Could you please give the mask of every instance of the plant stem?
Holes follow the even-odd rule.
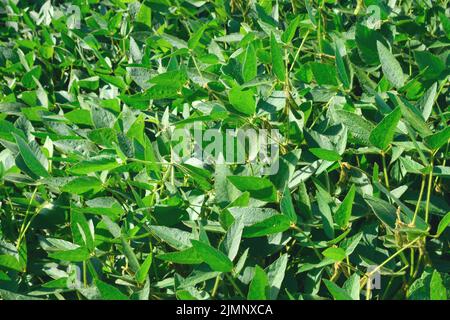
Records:
[[[386,162],[385,155],[384,151],[381,152],[383,168],[383,173],[385,181],[386,186],[388,190],[390,189],[389,182],[389,178],[388,178]]]
[[[428,223],[429,217],[429,208],[431,192],[432,183],[433,173],[433,156],[435,155],[432,155],[430,166],[430,170],[428,183],[427,192],[426,206],[425,211],[425,222]]]
[[[322,8],[320,4],[320,2],[317,3],[319,3],[318,8],[318,19],[317,34],[317,38],[318,44],[319,54],[322,53],[322,45],[321,41],[322,37]]]
[[[422,180],[421,187],[418,200],[416,206],[412,222],[411,221],[412,226],[415,226],[416,219],[419,209],[421,201],[422,201],[423,193],[425,185],[425,180],[426,180],[425,176],[422,176]]]
[[[398,255],[408,248],[409,248],[416,242],[421,238],[419,237],[417,237],[417,238],[407,244],[392,255],[389,257],[383,262],[371,271],[365,275],[369,278],[376,272],[380,270],[381,268]]]
[[[296,53],[293,61],[290,67],[289,72],[291,72],[299,55],[304,44],[307,39],[310,32],[310,30],[308,30],[305,35]]]
[[[388,293],[392,285],[393,281],[393,279],[395,278],[391,277],[385,290],[384,291],[384,292],[381,298],[383,300],[385,300]]]
[[[448,151],[449,147],[449,143],[447,143],[444,155],[447,155],[449,150]],[[434,186],[436,186],[440,177],[438,176],[436,176],[436,178],[434,182]],[[444,159],[442,163],[442,166],[446,166],[447,157],[444,157]]]
[[[35,198],[36,192],[37,192],[37,188],[36,186],[33,192],[26,211],[24,219],[19,232],[19,235],[16,247],[18,250],[20,247],[20,245],[23,238],[24,237],[30,223],[26,224],[27,220],[30,210],[32,204]]]
[[[351,271],[351,266],[350,264],[349,257],[347,254],[346,258],[347,266],[347,271],[350,277]]]
[[[292,226],[292,228],[297,231],[304,235],[307,239],[312,248],[316,255],[319,259],[322,259],[320,252],[319,252],[310,238],[306,233],[297,226],[295,225]]]
[[[227,278],[230,282],[234,288],[241,297],[245,298],[245,296],[234,280],[232,276],[228,274],[225,274]]]
[[[220,275],[218,275],[215,280],[214,286],[211,294],[211,297],[215,297],[217,293],[218,288],[220,281]]]
[[[385,260],[379,265],[371,271],[365,274],[361,280],[360,279],[360,284],[361,288],[366,284],[364,281],[370,282],[370,278],[373,274],[377,272],[385,265],[390,261],[400,254],[405,250],[409,248],[419,240],[422,238],[418,237],[413,240],[397,251],[392,255]],[[367,287],[368,293],[370,296],[370,287]],[[419,258],[420,260],[420,255]],[[418,267],[418,262],[417,265]]]
[[[416,269],[412,277],[413,279],[416,278],[417,275],[420,269],[420,264],[422,260],[423,256],[421,252],[419,250],[419,256],[416,263]]]
[[[83,282],[85,289],[87,286],[87,274],[86,265],[86,261],[83,261]]]
[[[371,296],[371,284],[370,277],[367,281],[366,288],[366,300],[370,300]]]
[[[290,226],[292,227],[291,228],[297,231],[303,235],[304,236],[305,236],[308,241],[308,244],[311,245],[311,249],[312,249],[319,260],[322,260],[322,256],[320,252],[317,249],[314,243],[308,235],[301,229],[296,225],[294,224]],[[330,276],[332,276],[332,272],[327,269],[325,269]]]

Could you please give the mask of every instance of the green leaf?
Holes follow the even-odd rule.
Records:
[[[172,262],[178,264],[199,264],[203,262],[203,260],[198,254],[194,247],[192,247],[185,250],[180,251],[176,252],[172,252],[158,255],[157,258],[161,260]]]
[[[443,217],[439,223],[438,227],[437,228],[436,237],[439,237],[444,231],[448,226],[450,223],[450,212],[446,212],[448,213]]]
[[[414,281],[408,289],[407,296],[409,300],[429,300],[430,298],[430,284],[433,270],[430,268],[425,268],[420,277]]]
[[[277,78],[281,81],[285,81],[285,67],[282,50],[279,45],[276,39],[274,34],[272,32],[270,39],[271,54],[272,60],[272,69]]]
[[[434,134],[425,137],[424,142],[433,150],[437,150],[447,143],[449,142],[450,136],[450,127],[447,126],[446,128]]]
[[[334,65],[327,64],[323,63],[314,62],[309,64],[310,66],[315,79],[318,85],[325,85],[338,86],[336,69]]]
[[[5,290],[0,288],[0,298],[2,298],[4,300],[13,300],[17,301],[24,300],[42,300],[38,298],[32,296],[19,294],[11,291]]]
[[[173,248],[179,250],[188,249],[191,245],[190,241],[194,236],[190,233],[179,229],[162,226],[151,225],[153,226],[149,226],[150,231],[156,236],[163,241]]]
[[[95,237],[93,228],[91,228],[92,226],[87,220],[84,214],[75,210],[71,210],[70,224],[72,233],[73,242],[81,246],[85,246],[91,252],[93,252],[95,247],[94,238]]]
[[[89,176],[84,176],[80,177],[77,177],[74,179],[65,184],[61,187],[61,191],[66,192],[68,192],[74,194],[82,194],[92,190],[100,190],[102,187],[102,183],[98,178]]]
[[[127,88],[127,85],[121,77],[117,76],[107,75],[103,75],[99,74],[99,77],[104,81],[107,83],[117,87],[118,88],[124,90]]]
[[[245,228],[243,233],[243,237],[247,238],[251,238],[264,236],[281,232],[283,232],[290,228],[291,224],[289,217],[282,215],[275,215],[260,222],[254,224]]]
[[[268,278],[266,274],[262,268],[257,265],[256,264],[254,271],[254,275],[250,284],[249,289],[247,296],[248,301],[249,300],[266,300],[267,298],[268,282]]]
[[[99,78],[98,76],[94,76],[94,77],[85,78],[78,81],[78,86],[79,84],[80,88],[83,88],[91,90],[97,90],[99,86]],[[78,110],[73,110],[76,111],[80,111]]]
[[[377,41],[382,42],[383,38],[380,33],[361,24],[356,25],[355,39],[358,50],[360,55],[364,62],[370,65],[376,65],[380,64],[380,60],[378,56]]]
[[[367,195],[363,197],[372,209],[375,215],[387,226],[392,229],[395,229],[396,219],[396,209],[389,203],[381,199]]]
[[[427,51],[415,51],[415,60],[419,66],[419,70],[423,72],[422,75],[423,78],[429,80],[438,80],[443,72],[447,69],[443,61],[436,56],[431,53]]]
[[[396,59],[392,53],[379,41],[377,41],[377,48],[382,68],[383,73],[389,81],[391,83],[397,88],[400,88],[404,86],[406,79],[400,64]]]
[[[261,200],[269,202],[275,202],[277,198],[276,190],[273,184],[268,180],[264,178],[248,176],[228,176],[228,180],[238,189],[243,192],[249,192],[251,197]]]
[[[267,298],[271,300],[277,299],[279,293],[282,287],[283,281],[285,277],[285,273],[288,265],[288,261],[289,257],[288,254],[283,254],[276,260],[267,268],[267,273],[269,288],[269,290]]]
[[[439,13],[439,17],[444,31],[448,39],[450,39],[450,20],[446,15],[446,14],[440,11]]]
[[[342,158],[336,151],[332,150],[325,149],[321,148],[310,148],[309,151],[313,154],[320,159],[326,160],[329,161],[338,161],[342,159]]]
[[[228,97],[229,101],[236,111],[240,112],[246,115],[253,115],[256,110],[256,102],[253,96],[252,91],[248,90],[243,90],[239,87],[233,87],[229,92]]]
[[[192,50],[193,50],[197,47],[202,36],[204,32],[208,26],[207,24],[203,24],[190,38],[188,41],[188,48]]]
[[[94,125],[94,127],[99,129],[102,128],[111,128],[113,127],[116,120],[116,119],[113,113],[102,107],[93,105],[91,109],[91,118],[92,122]]]
[[[348,294],[350,295],[353,300],[360,300],[360,276],[356,273],[355,273],[349,277],[344,284],[343,287]]]
[[[241,241],[242,234],[244,227],[243,222],[242,224],[241,219],[235,219],[235,220],[229,228],[225,236],[224,242],[223,242],[225,249],[231,261],[233,261],[237,254]]]
[[[337,224],[340,228],[345,229],[348,225],[352,212],[352,208],[354,200],[355,194],[355,185],[353,184],[347,194],[343,201],[338,208],[334,216],[334,219]]]
[[[435,270],[434,270],[431,278],[430,285],[430,300],[447,300],[447,290],[443,283],[442,277],[441,277],[440,273]]]
[[[107,155],[101,155],[84,160],[78,163],[71,167],[68,171],[72,174],[78,174],[82,175],[87,174],[94,172],[101,171],[106,171],[111,170],[120,166],[115,157]]]
[[[161,99],[173,99],[177,97],[180,89],[178,85],[175,81],[174,85],[169,85],[171,86],[158,84],[151,87],[147,90],[145,94],[148,99],[160,100]]]
[[[347,293],[347,291],[342,288],[338,286],[333,282],[330,281],[326,279],[322,279],[325,284],[328,290],[331,294],[335,300],[353,300],[351,296]]]
[[[336,47],[335,51],[335,55],[337,72],[339,78],[345,89],[350,89],[350,78],[347,71],[345,63],[338,48]]]
[[[75,262],[79,262],[89,260],[90,254],[86,247],[80,247],[75,249],[62,251],[52,252],[48,254],[50,258],[66,261]]]
[[[396,128],[400,120],[401,116],[401,110],[397,106],[397,108],[383,118],[383,119],[372,131],[370,135],[369,140],[373,145],[382,150],[386,150],[386,149],[393,140]]]
[[[151,252],[150,254],[148,254],[146,258],[138,270],[135,275],[137,282],[143,284],[146,279],[150,268],[152,263],[152,260],[153,256]]]
[[[256,77],[257,73],[257,59],[256,52],[252,43],[250,43],[247,47],[245,55],[245,58],[244,63],[242,69],[242,75],[244,82],[248,82],[252,80]]]
[[[242,207],[244,208],[237,207],[231,208],[225,210],[232,215],[234,219],[241,219],[242,224],[245,226],[249,226],[262,221],[268,218],[279,214],[279,212],[273,209],[269,208],[262,208]]]
[[[151,8],[144,3],[146,2],[142,3],[141,3],[138,14],[137,13],[136,21],[146,25],[150,28],[152,27],[151,14]]]
[[[401,162],[407,172],[410,173],[418,174],[422,174],[422,170],[424,170],[424,166],[419,163],[415,161],[405,157],[401,157],[400,160],[400,164]]]
[[[354,113],[348,111],[342,110],[336,110],[337,121],[341,122],[347,127],[352,139],[357,143],[364,145],[371,145],[369,140],[370,134],[374,127],[371,123],[360,116]]]
[[[111,148],[113,148],[115,144],[118,144],[118,140],[116,132],[113,129],[109,128],[101,128],[90,131],[88,134],[88,139],[97,144],[105,146]]]
[[[127,259],[129,265],[131,270],[136,273],[140,270],[141,267],[135,254],[133,249],[126,239],[124,235],[123,234],[120,238],[122,247],[121,250]]]
[[[101,296],[102,300],[129,300],[129,298],[118,289],[117,288],[106,283],[98,279],[95,279],[95,284],[99,291]]]
[[[297,215],[294,208],[290,191],[288,186],[286,186],[283,192],[283,194],[280,202],[280,206],[281,212],[289,218],[291,223],[295,224],[297,221]]]
[[[24,76],[22,78],[22,82],[23,86],[29,89],[33,89],[36,88],[37,85],[35,81],[39,81],[42,71],[42,69],[40,66],[36,66],[31,69],[31,70],[24,74]]]
[[[333,260],[337,262],[339,262],[343,260],[346,256],[346,253],[344,249],[336,247],[330,247],[323,251],[322,253],[325,257]]]
[[[210,266],[212,270],[220,272],[230,272],[233,268],[233,263],[226,255],[214,248],[209,245],[199,241],[195,240],[191,240],[192,245],[200,258],[207,264]]]
[[[422,110],[422,115],[425,121],[428,120],[429,116],[431,115],[437,92],[437,83],[434,83],[425,93],[422,97],[418,102],[418,109]]]
[[[8,121],[4,120],[0,120],[0,138],[3,139],[13,142],[15,141],[14,135],[13,134],[19,135],[20,137],[25,138],[25,136],[22,130],[17,129],[13,124]]]
[[[299,25],[301,17],[300,15],[297,15],[289,24],[285,31],[283,33],[281,37],[281,39],[285,44],[289,44],[292,40]]]
[[[319,190],[318,190],[316,194],[317,202],[319,209],[323,226],[323,230],[325,234],[329,239],[333,239],[335,237],[334,224],[333,219],[330,208],[328,203],[327,198],[330,195],[325,195],[323,191]]]
[[[450,167],[438,166],[434,166],[433,169],[433,175],[435,176],[446,177],[450,177]],[[426,167],[423,171],[422,169],[422,173],[429,172],[429,169],[427,168]]]
[[[32,149],[26,142],[23,138],[13,132],[13,135],[17,143],[19,150],[21,156],[26,165],[32,172],[38,176],[43,177],[48,177],[50,176],[46,168],[42,164],[39,158],[41,155],[37,148]]]
[[[81,208],[81,211],[101,215],[106,215],[114,219],[121,215],[125,211],[120,204],[115,198],[109,197],[98,197],[86,201],[87,208]],[[78,210],[76,207],[74,210]]]
[[[156,85],[174,87],[181,87],[185,84],[188,79],[188,75],[184,69],[180,70],[174,70],[168,71],[164,73],[159,74],[151,78],[148,82]]]
[[[432,132],[427,125],[421,115],[420,115],[416,113],[412,109],[407,106],[400,100],[398,100],[401,111],[402,114],[406,121],[424,138],[432,134]]]
[[[21,272],[22,271],[23,271],[19,261],[17,258],[11,255],[1,254],[0,257],[0,267],[3,267]]]

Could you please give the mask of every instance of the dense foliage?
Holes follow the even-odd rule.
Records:
[[[450,295],[449,216],[449,72],[450,20],[447,0],[369,0],[347,1],[325,0],[100,0],[46,1],[0,0],[0,299],[447,299]],[[200,133],[212,129],[219,133],[238,128],[277,129],[279,155],[269,159],[278,165],[276,172],[261,173],[262,163],[226,163],[221,159],[178,159],[173,157],[176,130],[191,130],[200,122]],[[249,158],[251,143],[244,147]]]

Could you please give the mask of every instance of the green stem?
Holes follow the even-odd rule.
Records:
[[[387,172],[387,167],[386,162],[385,155],[384,151],[381,152],[383,168],[383,173],[385,181],[386,186],[388,190],[390,189],[389,180]]]
[[[366,300],[370,300],[371,296],[371,283],[370,279],[367,280],[366,289]]]
[[[390,278],[390,279],[386,288],[381,299],[384,300],[385,300],[388,293],[392,285],[394,278]]]
[[[411,223],[414,227],[416,220],[416,219],[419,209],[421,201],[422,201],[423,193],[425,185],[425,176],[422,176],[422,180],[421,187],[418,200],[416,206],[412,222]]]
[[[191,52],[192,54],[191,56],[194,63],[196,69],[200,76],[203,82],[205,80],[201,71],[194,56],[194,54],[195,53]]]
[[[217,293],[218,288],[220,281],[220,275],[218,275],[215,280],[214,286],[211,294],[211,297],[215,297]]]
[[[308,241],[308,243],[311,247],[311,249],[312,249],[319,260],[322,260],[322,256],[320,252],[317,249],[314,243],[308,235],[301,229],[296,225],[294,224],[295,225],[291,225],[291,228],[297,231],[303,235],[304,236],[305,236]],[[329,275],[330,276],[332,276],[332,273],[327,269],[325,269]]]
[[[368,278],[378,271],[385,265],[394,258],[405,250],[409,248],[416,242],[421,238],[419,237],[417,237],[417,238],[407,244],[396,252],[391,256],[387,258],[384,262],[379,265],[370,272],[365,275],[368,277]]]
[[[20,245],[23,238],[24,237],[30,223],[27,223],[27,219],[29,215],[32,203],[33,203],[37,191],[37,187],[36,187],[33,192],[26,211],[24,219],[19,232],[19,235],[16,247],[18,250],[20,247]]]
[[[442,163],[442,166],[446,167],[447,157],[444,157],[444,159]],[[444,154],[445,155],[447,155],[449,150],[448,151],[449,147],[449,143],[447,143],[446,148]],[[434,186],[436,186],[440,177],[438,176],[437,175],[434,182]]]
[[[412,277],[412,279],[416,278],[417,275],[420,269],[420,264],[422,260],[423,256],[420,250],[419,249],[419,254],[416,264],[416,269]]]
[[[236,291],[241,297],[245,298],[245,296],[242,291],[238,286],[231,275],[227,274],[225,274],[227,278],[230,282]]]
[[[293,61],[290,67],[289,72],[291,72],[299,55],[304,44],[307,39],[310,32],[310,30],[308,30],[305,35],[296,53]]]
[[[293,225],[290,227],[304,235],[307,239],[312,248],[316,255],[321,261],[322,257],[320,253],[316,248],[315,245],[307,234],[297,226],[295,225]]]
[[[322,8],[320,4],[320,0],[318,2],[318,17],[317,36],[317,40],[318,42],[319,54],[323,53],[322,52],[322,45],[321,41],[322,37]]]
[[[87,286],[87,274],[86,265],[86,261],[83,261],[83,282],[85,289]]]
[[[346,258],[347,266],[347,271],[350,277],[351,271],[351,266],[350,264],[349,257],[347,254]]]
[[[429,217],[429,208],[432,185],[433,171],[433,155],[431,159],[430,168],[429,178],[428,182],[427,193],[426,205],[425,212],[425,222],[428,223]]]

